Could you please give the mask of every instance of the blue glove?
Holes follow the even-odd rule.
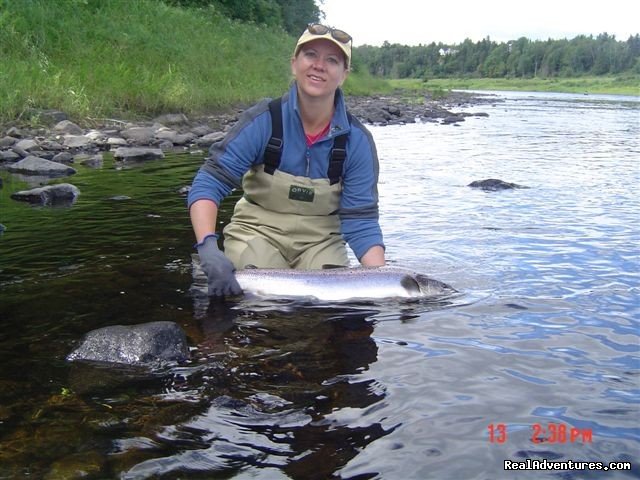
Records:
[[[207,277],[208,285],[208,292],[210,296],[240,295],[243,292],[234,275],[235,268],[230,260],[219,249],[217,243],[217,234],[208,234],[201,242],[196,245],[201,262],[201,266]]]

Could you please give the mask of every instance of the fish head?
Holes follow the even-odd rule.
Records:
[[[445,283],[422,274],[416,274],[412,277],[419,289],[420,294],[425,297],[442,296],[447,296],[458,292],[457,290]]]

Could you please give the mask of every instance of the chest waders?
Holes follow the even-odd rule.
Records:
[[[347,133],[335,137],[327,174],[328,178],[314,179],[288,174],[278,169],[281,159],[283,143],[283,135],[281,97],[270,102],[269,106],[272,122],[272,136],[265,151],[264,163],[252,168],[243,178],[244,196],[237,202],[232,219],[224,230],[224,240],[225,253],[238,269],[253,265],[262,268],[282,268],[319,269],[328,264],[345,266],[349,264],[345,243],[341,234],[338,213],[342,189],[341,178],[346,152]]]

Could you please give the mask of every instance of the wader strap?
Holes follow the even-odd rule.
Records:
[[[271,117],[272,129],[272,135],[265,150],[264,157],[264,171],[272,176],[280,164],[283,146],[283,133],[281,100],[280,96],[269,103],[269,108]]]
[[[282,101],[280,96],[269,103],[272,127],[272,135],[265,150],[264,157],[264,171],[272,176],[280,164],[283,147]],[[349,134],[348,132],[335,137],[331,152],[327,174],[331,186],[339,182],[342,174],[344,162],[346,158],[346,144]],[[350,125],[352,122],[352,117],[350,113],[347,114]]]
[[[346,144],[348,136],[348,132],[335,137],[330,157],[327,175],[330,181],[330,185],[333,185],[339,182],[342,175],[344,162],[346,158]]]

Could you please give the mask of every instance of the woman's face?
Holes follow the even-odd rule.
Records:
[[[324,39],[317,39],[302,45],[296,57],[292,59],[291,64],[292,72],[296,79],[299,89],[308,96],[315,97],[333,96],[337,88],[341,86],[347,77],[348,71],[345,66],[345,57],[339,47],[332,42]]]

